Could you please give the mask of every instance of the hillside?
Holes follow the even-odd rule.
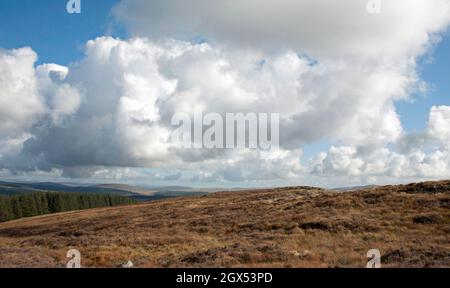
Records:
[[[406,185],[377,187],[341,193],[308,187],[292,187],[253,191],[223,192],[202,196],[171,199],[124,207],[106,208],[57,214],[13,221],[0,224],[0,267],[63,267],[68,260],[65,254],[71,247],[81,251],[83,267],[117,267],[130,259],[137,267],[365,267],[367,262],[366,253],[369,249],[380,249],[384,267],[450,267],[450,180]]]

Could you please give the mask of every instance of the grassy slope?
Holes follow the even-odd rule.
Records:
[[[82,266],[115,267],[131,259],[137,267],[364,267],[367,261],[366,252],[373,248],[379,249],[383,255],[382,262],[385,267],[450,267],[450,180],[401,186],[389,186],[344,193],[330,192],[315,188],[299,187],[267,190],[220,193],[199,197],[171,199],[133,206],[110,208],[64,213],[21,220],[0,224],[0,267],[48,267],[63,266],[67,261],[65,254],[69,248],[77,248],[82,252]]]

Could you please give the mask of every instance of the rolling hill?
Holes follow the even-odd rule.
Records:
[[[11,195],[32,193],[39,192],[53,192],[76,193],[103,194],[117,195],[130,197],[138,201],[151,201],[174,197],[202,195],[220,190],[221,189],[206,189],[186,187],[176,186],[166,186],[158,187],[158,186],[147,188],[128,185],[118,184],[80,185],[45,182],[36,183],[6,182],[0,181],[0,195]]]
[[[368,188],[343,193],[311,187],[290,187],[250,191],[222,192],[200,196],[170,199],[123,207],[105,208],[57,214],[13,221],[0,224],[0,267],[64,267],[68,260],[65,255],[70,248],[77,248],[81,253],[82,267],[117,267],[131,259],[136,267],[365,267],[367,262],[366,254],[369,249],[379,249],[382,256],[381,260],[384,267],[450,267],[450,181],[440,181],[405,185]]]

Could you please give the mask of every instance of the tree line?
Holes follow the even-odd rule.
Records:
[[[40,193],[20,194],[21,195],[6,196],[0,195],[0,222],[3,222],[26,217],[30,217],[61,212],[87,209],[103,207],[111,207],[115,206],[135,204],[137,202],[131,198],[117,195],[99,194],[58,193],[54,193],[50,192],[46,193],[38,192]]]

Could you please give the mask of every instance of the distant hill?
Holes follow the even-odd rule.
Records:
[[[76,247],[81,253],[83,267],[119,267],[130,260],[137,267],[357,267],[366,267],[368,249],[379,249],[382,267],[450,267],[450,180],[403,185],[368,188],[343,193],[311,187],[294,187],[214,193],[205,196],[170,199],[122,207],[104,208],[55,214],[0,223],[0,267],[64,267],[67,262],[66,253],[69,248]]]
[[[55,192],[76,193],[105,194],[127,196],[139,201],[149,201],[167,198],[185,196],[202,195],[219,190],[220,189],[199,189],[188,187],[175,186],[159,187],[146,188],[128,185],[118,184],[81,185],[46,182],[33,183],[19,182],[10,182],[0,181],[0,195],[8,195],[25,194],[39,192]]]
[[[121,184],[101,184],[99,185],[90,186],[90,188],[92,188],[96,189],[100,191],[111,191],[109,190],[116,191],[122,191],[126,193],[131,193],[132,195],[137,194],[147,196],[152,196],[157,191],[149,189],[140,187],[133,186]]]
[[[331,189],[332,191],[341,192],[355,191],[358,190],[374,188],[379,187],[376,185],[367,185],[363,186],[357,186],[343,187],[335,188]]]

